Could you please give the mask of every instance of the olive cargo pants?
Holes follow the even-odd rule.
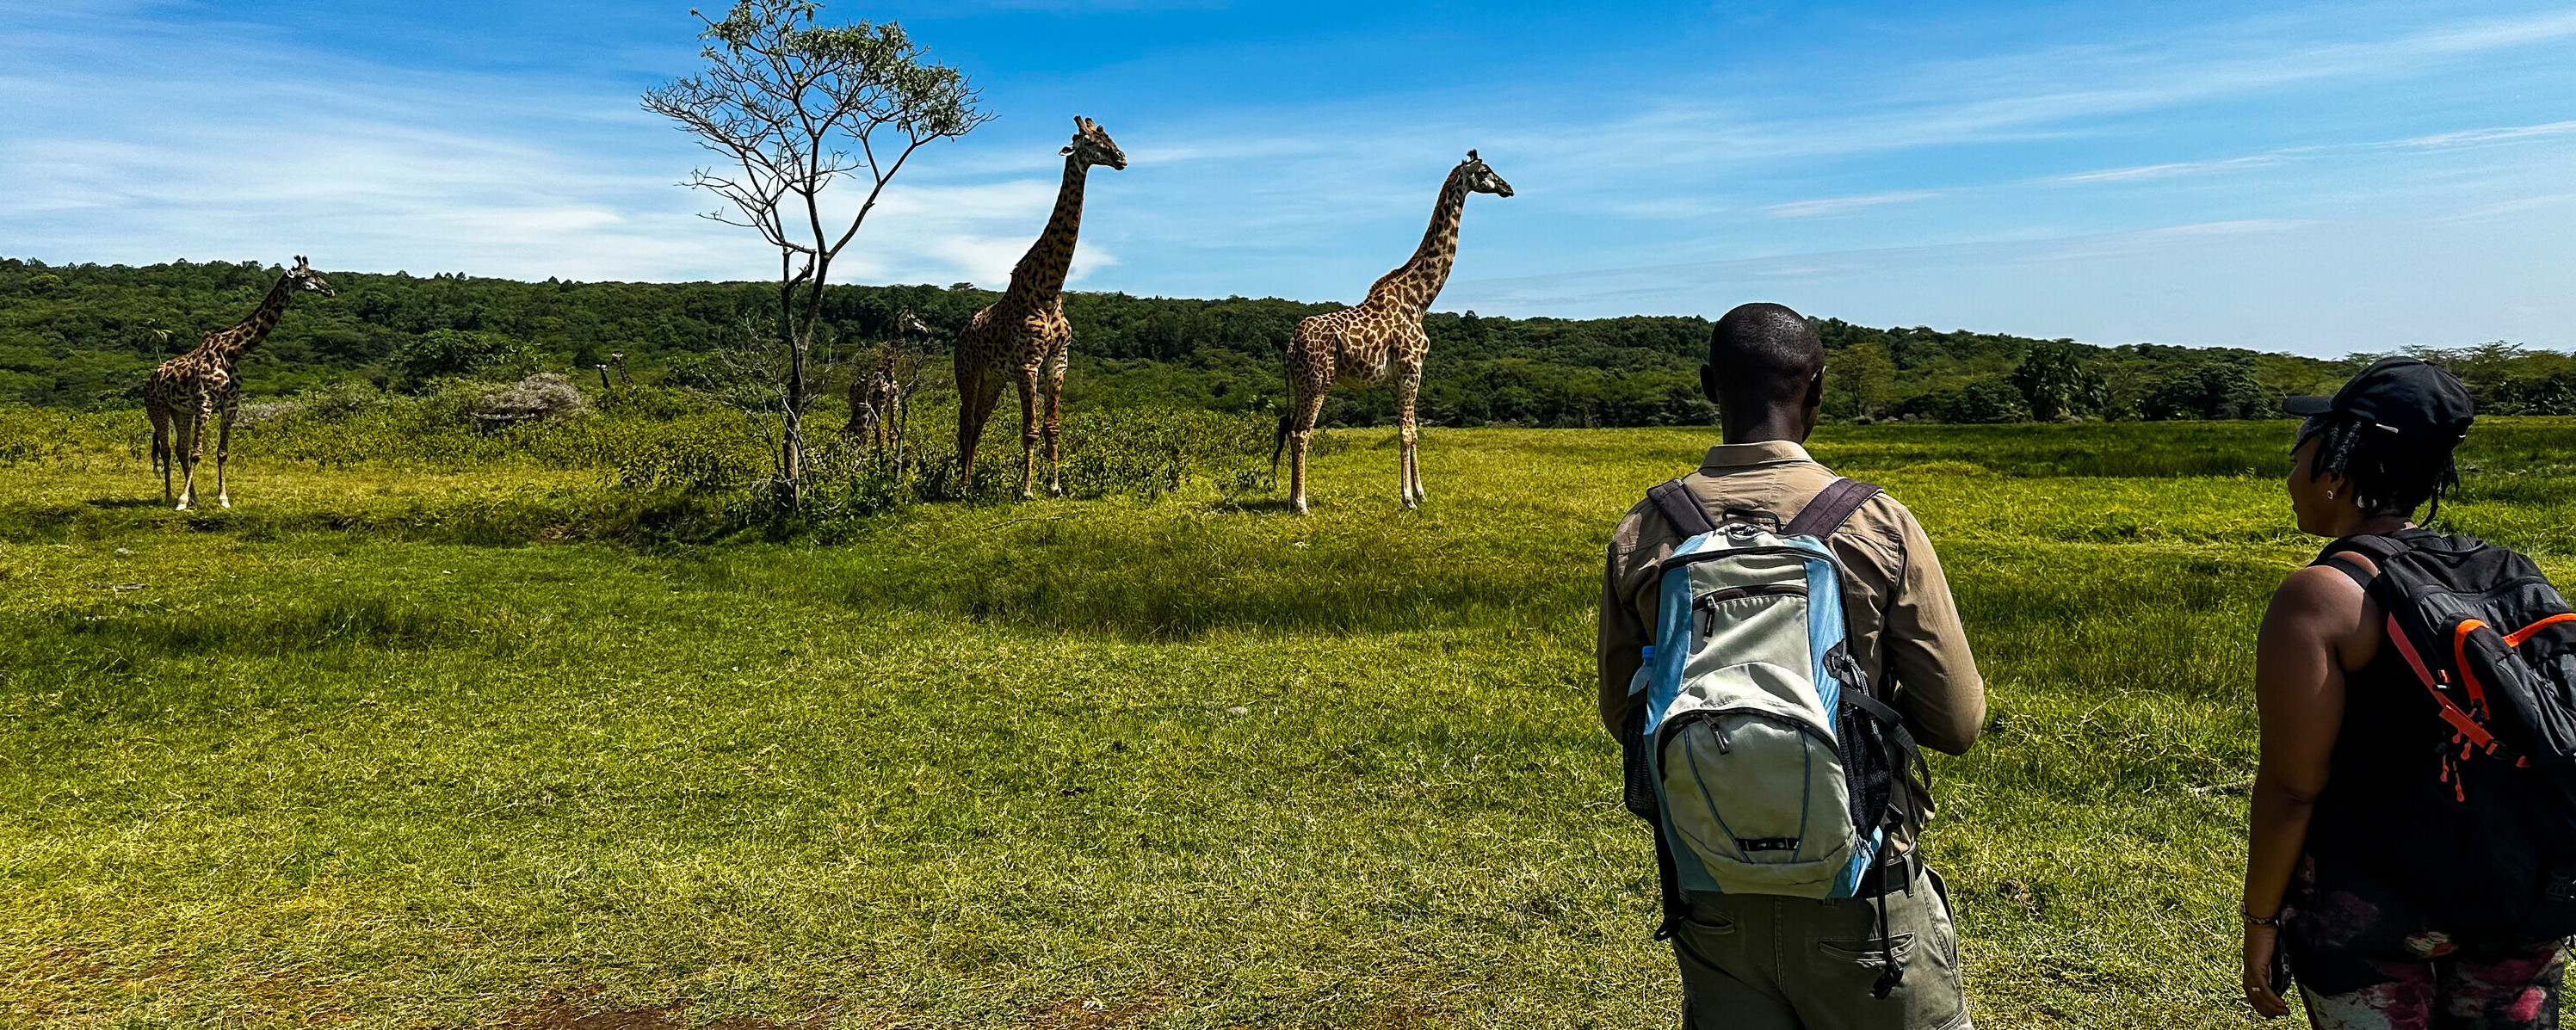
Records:
[[[1763,895],[1700,895],[1673,936],[1682,976],[1685,1030],[1961,1030],[1970,1026],[1961,981],[1955,931],[1943,882],[1927,868],[1915,874],[1908,889],[1886,895],[1891,947],[1905,974],[1887,998],[1874,997],[1873,988],[1882,971],[1877,899],[1823,900]]]

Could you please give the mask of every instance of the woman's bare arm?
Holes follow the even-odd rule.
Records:
[[[2365,594],[2350,578],[2332,568],[2310,567],[2292,574],[2276,592],[2261,625],[2256,652],[2256,690],[2261,729],[2260,761],[2251,796],[2248,865],[2243,897],[2246,912],[2260,919],[2277,915],[2304,845],[2315,802],[2328,783],[2331,757],[2343,715],[2346,659],[2364,622]],[[2287,1015],[2287,1009],[2268,980],[2271,951],[2278,945],[2272,927],[2247,926],[2245,981],[2251,1004],[2265,1015]]]

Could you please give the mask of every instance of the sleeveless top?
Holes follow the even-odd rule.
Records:
[[[2306,852],[2318,858],[2348,861],[2368,868],[2391,849],[2384,800],[2442,775],[2439,756],[2448,732],[2433,701],[2396,649],[2383,638],[2379,649],[2362,668],[2346,672],[2342,722],[2330,759],[2328,785],[2319,796],[2310,825]],[[2344,562],[2329,562],[2322,556],[2317,560],[2361,582],[2362,576]]]

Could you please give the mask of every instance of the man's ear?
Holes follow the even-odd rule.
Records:
[[[1719,392],[1716,386],[1716,371],[1713,366],[1705,363],[1699,367],[1699,379],[1701,391],[1706,399],[1713,404],[1719,403]]]

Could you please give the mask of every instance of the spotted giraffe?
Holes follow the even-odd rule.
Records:
[[[203,435],[212,419],[217,427],[216,476],[219,504],[230,508],[225,471],[231,425],[239,403],[240,381],[236,366],[241,356],[260,344],[279,321],[293,293],[316,292],[328,297],[335,293],[324,278],[310,268],[306,258],[299,255],[249,316],[229,327],[207,333],[193,351],[160,364],[143,385],[142,394],[153,429],[153,460],[164,484],[164,503],[172,501],[172,464],[179,464],[185,480],[177,498],[176,510],[188,510],[196,500],[194,476],[203,451]]]
[[[1070,344],[1070,327],[1063,314],[1061,293],[1077,241],[1087,169],[1096,164],[1123,171],[1128,161],[1106,132],[1088,118],[1076,117],[1077,132],[1062,152],[1066,164],[1054,211],[1040,237],[1014,268],[1008,288],[1000,300],[976,313],[959,338],[954,353],[955,380],[962,399],[957,428],[960,481],[972,482],[976,449],[1006,381],[1017,386],[1021,403],[1023,459],[1017,498],[1031,498],[1036,449],[1042,437],[1050,467],[1049,493],[1060,496],[1060,395]],[[1037,409],[1042,391],[1044,406],[1043,423]]]
[[[927,336],[934,331],[910,308],[903,308],[894,315],[894,336],[880,351],[871,370],[852,382],[847,393],[851,415],[842,433],[853,438],[870,440],[880,452],[890,447],[900,450],[904,425],[902,410],[915,360],[909,341],[917,336]]]
[[[1282,450],[1293,444],[1291,488],[1293,510],[1307,512],[1306,477],[1308,445],[1328,391],[1336,382],[1397,380],[1401,443],[1399,477],[1401,502],[1411,509],[1425,496],[1418,469],[1415,405],[1429,343],[1421,319],[1443,287],[1456,257],[1463,206],[1469,192],[1511,197],[1514,190],[1472,151],[1446,177],[1425,235],[1411,260],[1378,279],[1360,305],[1301,320],[1286,353],[1285,372],[1292,399],[1280,422],[1272,460],[1274,473]]]

